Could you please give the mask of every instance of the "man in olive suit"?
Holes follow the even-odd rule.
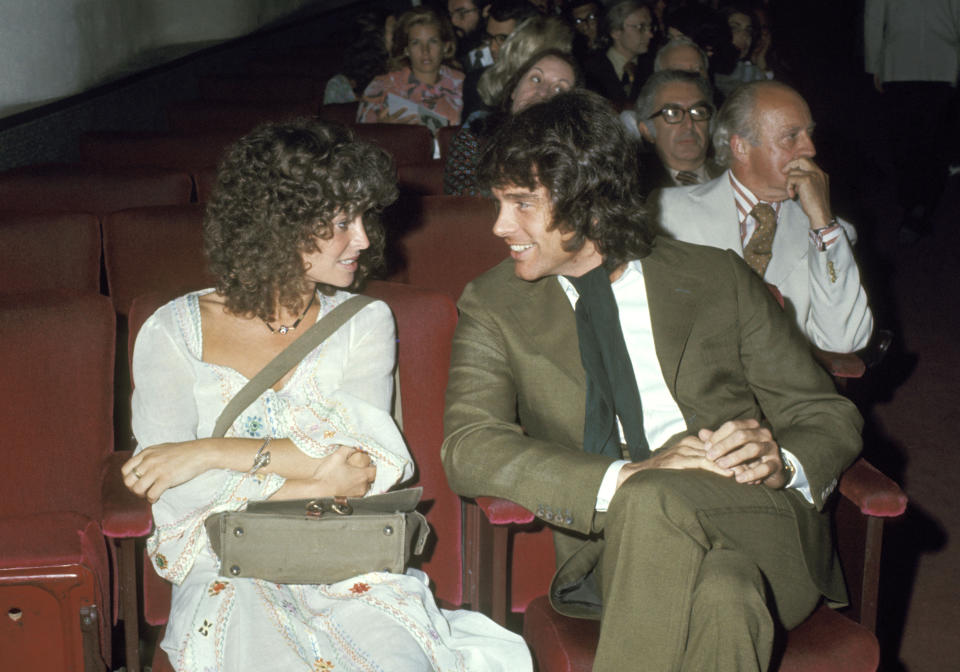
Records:
[[[654,238],[638,195],[636,157],[613,110],[596,94],[572,91],[523,111],[503,124],[483,157],[481,175],[500,205],[493,232],[509,246],[510,258],[472,282],[461,297],[448,386],[443,459],[451,486],[463,496],[496,496],[520,503],[554,528],[558,567],[549,592],[554,607],[565,614],[602,620],[595,670],[676,670],[762,670],[768,667],[776,623],[792,628],[807,617],[823,597],[842,603],[847,596],[829,534],[828,500],[842,472],[859,453],[861,419],[810,356],[806,341],[751,269],[732,252]]]

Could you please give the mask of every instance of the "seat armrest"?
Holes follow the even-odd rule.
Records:
[[[102,494],[102,524],[103,534],[110,538],[131,538],[147,536],[151,531],[153,526],[151,507],[148,501],[134,494],[124,485],[121,473],[121,466],[132,456],[132,451],[118,451],[109,455],[105,460],[101,476]]]
[[[908,498],[897,484],[866,461],[860,457],[840,478],[839,489],[842,495],[856,505],[864,515],[879,517],[897,517],[905,512]]]
[[[476,502],[490,523],[495,525],[526,524],[534,521],[534,515],[522,506],[508,500],[490,497],[477,497]]]

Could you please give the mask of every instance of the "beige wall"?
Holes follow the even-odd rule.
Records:
[[[244,35],[287,16],[307,5],[334,6],[349,3],[309,0],[0,0],[0,117],[78,93],[121,76],[215,42]]]

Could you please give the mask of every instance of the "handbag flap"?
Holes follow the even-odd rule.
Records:
[[[347,498],[347,502],[355,513],[388,513],[413,511],[422,496],[423,488],[419,486],[365,497]],[[324,498],[281,501],[273,501],[269,500],[249,503],[246,509],[247,513],[296,515],[306,513],[308,504],[317,503],[326,511],[334,502],[333,496]]]

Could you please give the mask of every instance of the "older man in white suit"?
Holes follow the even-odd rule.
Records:
[[[807,104],[797,92],[780,82],[764,81],[741,86],[729,97],[719,112],[713,140],[718,162],[729,170],[706,184],[663,190],[659,198],[661,231],[679,240],[736,251],[767,282],[777,287],[785,298],[785,306],[815,347],[836,352],[851,352],[865,347],[873,331],[873,319],[852,250],[857,235],[852,225],[835,217],[830,209],[828,176],[814,163],[815,149],[811,137],[814,125]]]

